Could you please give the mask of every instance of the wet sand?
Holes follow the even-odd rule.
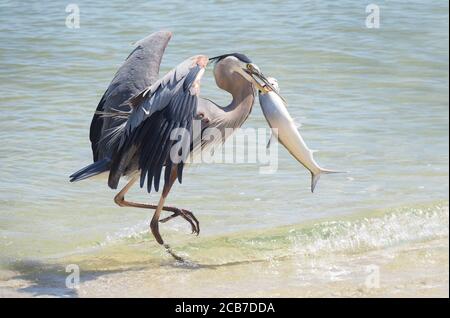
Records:
[[[330,254],[319,257],[282,257],[277,259],[219,264],[185,264],[175,263],[167,258],[165,263],[156,266],[149,266],[134,262],[134,266],[125,268],[105,268],[81,273],[81,283],[77,289],[69,290],[60,286],[64,281],[64,276],[51,276],[49,268],[47,276],[44,269],[37,274],[24,275],[13,271],[3,271],[0,275],[0,297],[47,297],[52,296],[75,297],[449,297],[449,243],[448,238],[410,244],[359,254]]]

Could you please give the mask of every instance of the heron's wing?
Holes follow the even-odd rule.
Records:
[[[99,103],[96,112],[93,117],[90,128],[90,138],[93,154],[94,161],[100,160],[106,156],[111,156],[112,152],[117,149],[117,145],[110,140],[113,135],[111,132],[121,125],[126,119],[117,116],[113,117],[101,116],[102,112],[120,111],[124,112],[129,111],[129,105],[126,103],[129,99],[157,81],[159,74],[160,64],[166,47],[172,36],[171,32],[165,31],[158,31],[137,42],[136,46],[116,73],[114,77]]]
[[[199,82],[203,74],[208,61],[207,56],[195,56],[183,62],[150,87],[129,100],[133,110],[124,126],[119,145],[119,151],[114,157],[110,172],[108,183],[111,188],[117,188],[120,177],[132,167],[141,171],[140,183],[142,188],[147,178],[147,189],[150,193],[153,182],[154,190],[158,191],[162,168],[166,165],[165,181],[167,182],[173,164],[170,154],[172,146],[179,141],[173,139],[171,135],[174,130],[184,130],[188,136],[192,136],[193,121],[196,115],[199,90]],[[179,162],[178,167],[178,178],[181,183],[183,162]],[[132,166],[137,164],[137,168]]]

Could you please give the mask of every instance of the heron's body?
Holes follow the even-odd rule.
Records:
[[[130,179],[126,186],[115,196],[115,202],[120,206],[147,208],[155,210],[151,223],[152,232],[159,243],[164,244],[159,231],[159,222],[165,222],[176,216],[181,216],[191,224],[193,232],[199,234],[199,223],[191,211],[163,205],[168,194],[177,178],[181,184],[186,155],[182,154],[182,160],[176,163],[171,157],[171,150],[177,141],[171,138],[172,132],[182,128],[190,138],[189,153],[206,148],[218,140],[195,143],[192,134],[194,120],[200,120],[202,132],[213,127],[222,133],[221,143],[227,138],[232,130],[240,127],[245,121],[250,113],[255,100],[255,81],[244,68],[251,61],[243,54],[233,54],[220,56],[215,59],[214,74],[218,87],[232,94],[232,101],[226,106],[221,107],[209,100],[200,97],[200,82],[208,62],[208,57],[201,55],[195,56],[184,61],[171,71],[158,80],[158,73],[163,53],[171,37],[171,33],[162,31],[153,34],[138,42],[136,49],[131,53],[120,68],[100,101],[92,121],[90,131],[94,163],[71,175],[71,181],[76,181],[95,176],[108,174],[108,185],[113,189],[117,188],[120,179],[125,175]],[[163,169],[164,186],[161,197],[157,205],[136,203],[125,200],[125,194],[137,180],[150,193],[153,189],[158,191]],[[171,216],[160,220],[161,211],[173,212]]]

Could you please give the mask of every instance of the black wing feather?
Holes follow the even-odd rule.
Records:
[[[191,87],[201,69],[199,65],[195,65],[178,81],[183,81],[182,85],[175,85],[171,84],[166,86],[162,85],[152,94],[140,99],[141,104],[139,105],[134,105],[134,112],[142,111],[139,106],[146,104],[146,99],[150,99],[155,94],[165,94],[167,97],[169,86],[171,96],[166,106],[154,105],[157,110],[153,112],[147,117],[140,115],[144,119],[130,131],[125,131],[123,142],[117,154],[113,159],[108,183],[111,188],[117,188],[120,177],[126,173],[129,166],[136,161],[141,172],[140,179],[140,186],[143,187],[147,179],[147,191],[151,193],[152,187],[159,192],[160,179],[163,167],[166,166],[164,177],[165,182],[168,182],[170,175],[170,171],[174,164],[170,157],[170,151],[175,143],[180,141],[171,139],[171,134],[174,129],[181,128],[188,132],[185,136],[189,136],[192,141],[192,123],[197,112],[197,107],[198,99],[197,95],[191,93]],[[180,183],[184,163],[177,163]]]
[[[91,147],[93,155],[93,161],[95,162],[100,159],[99,158],[99,148],[98,150],[100,140],[102,135],[103,121],[104,119],[98,114],[94,114],[94,115],[91,122],[90,129],[90,135],[89,135],[91,143]],[[102,111],[104,110],[104,106],[106,99],[106,93],[104,93],[97,107],[96,112],[98,111]]]

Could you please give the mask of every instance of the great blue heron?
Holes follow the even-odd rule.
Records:
[[[239,128],[244,123],[251,111],[255,99],[256,89],[271,90],[271,85],[246,55],[238,53],[226,54],[209,59],[214,62],[214,75],[217,86],[231,94],[233,98],[229,106],[221,107],[209,100],[199,97],[200,80],[209,61],[206,56],[200,55],[189,58],[158,80],[159,67],[165,49],[171,37],[171,32],[159,31],[138,42],[136,47],[116,73],[111,83],[101,99],[93,118],[90,129],[90,136],[94,163],[71,175],[69,181],[78,181],[109,171],[108,186],[115,190],[122,175],[130,178],[129,182],[113,199],[120,207],[133,207],[155,209],[150,225],[151,231],[159,244],[165,245],[159,231],[159,224],[180,216],[190,223],[193,233],[200,233],[199,222],[193,213],[188,210],[165,205],[166,198],[177,178],[181,184],[184,161],[175,162],[171,159],[170,150],[176,141],[170,138],[171,131],[178,128],[183,128],[191,134],[194,119],[201,120],[201,130],[214,126],[221,131],[225,140],[227,128]],[[146,184],[147,191],[158,190],[163,167],[165,167],[164,178],[164,185],[160,199],[157,205],[137,203],[125,200],[125,194],[139,178],[141,188]],[[173,214],[160,220],[161,211],[169,211]],[[195,151],[194,141],[191,139],[190,152]],[[208,146],[208,142],[201,141],[201,148]]]

